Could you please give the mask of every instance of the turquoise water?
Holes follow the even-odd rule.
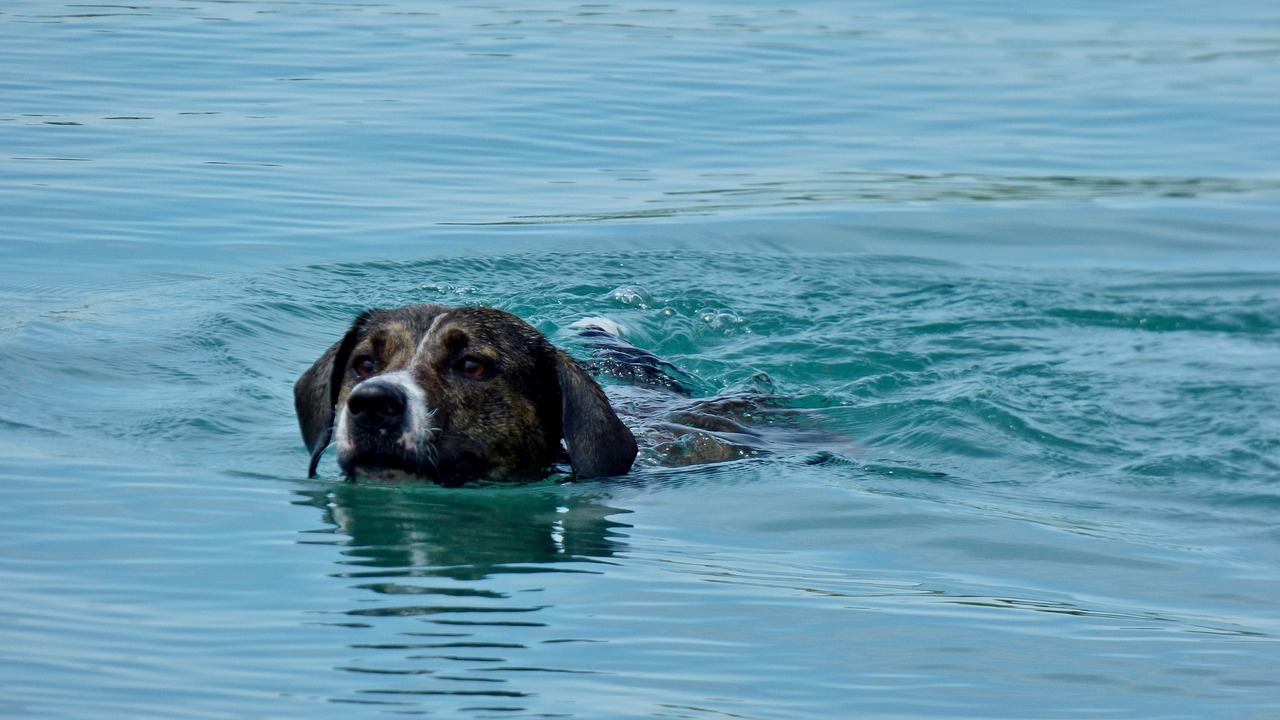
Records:
[[[493,6],[322,2],[9,3],[0,6],[0,369],[10,382],[0,412],[0,716],[20,718],[572,717],[579,718],[1259,718],[1280,715],[1280,171],[1280,7],[1260,2],[1012,3],[716,3]],[[627,326],[629,339],[695,374],[707,394],[751,386],[762,372],[827,432],[796,452],[692,469],[643,468],[622,481],[459,490],[344,484],[329,457],[312,481],[291,407],[291,383],[364,307],[422,301],[495,305],[519,314],[580,355],[570,323],[603,314]]]

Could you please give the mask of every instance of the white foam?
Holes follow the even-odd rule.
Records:
[[[614,335],[621,337],[626,334],[626,329],[622,326],[614,321],[607,318],[599,317],[589,317],[578,320],[569,326],[575,328],[584,328],[595,327]]]

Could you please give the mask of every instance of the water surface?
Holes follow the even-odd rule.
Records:
[[[10,2],[0,12],[0,217],[0,367],[13,385],[0,403],[0,714],[9,717],[179,718],[364,716],[1173,718],[1268,717],[1280,711],[1278,472],[1280,381],[1280,175],[1280,13],[1261,3],[1019,4],[869,3],[485,6],[191,1],[152,5]],[[312,481],[292,414],[291,383],[364,307],[415,302],[495,305],[524,317],[573,354],[585,354],[569,325],[588,315],[614,318],[634,341],[693,374],[705,394],[749,388],[763,379],[822,424],[822,440],[772,456],[692,469],[643,468],[619,481],[499,488],[377,487],[344,482],[330,457]]]

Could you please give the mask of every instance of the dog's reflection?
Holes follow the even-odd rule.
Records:
[[[320,489],[303,491],[304,503],[320,508],[332,532],[346,537],[343,564],[354,566],[351,572],[376,576],[376,568],[409,570],[408,574],[478,579],[514,566],[577,561],[612,556],[622,545],[621,529],[629,526],[610,518],[628,512],[601,503],[599,491],[587,492],[564,486],[474,488],[462,493],[424,484],[335,483]]]
[[[612,518],[627,511],[605,504],[603,489],[550,485],[449,490],[432,485],[341,483],[301,491],[299,503],[320,509],[326,527],[308,535],[310,542],[333,545],[339,554],[333,576],[352,594],[346,607],[332,611],[340,620],[316,623],[341,634],[343,661],[331,701],[397,706],[408,713],[429,705],[431,712],[447,712],[449,696],[461,703],[455,710],[474,707],[478,698],[501,699],[503,708],[519,711],[519,699],[538,693],[527,684],[533,670],[562,675],[592,673],[590,667],[572,668],[575,656],[560,649],[591,639],[581,637],[582,629],[565,627],[565,618],[554,609],[558,583],[584,572],[606,572],[625,546],[625,524]]]

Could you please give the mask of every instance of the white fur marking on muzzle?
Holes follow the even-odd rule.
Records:
[[[435,460],[434,440],[439,431],[431,423],[435,412],[427,402],[426,392],[417,384],[409,371],[403,370],[376,376],[362,382],[361,385],[379,385],[395,387],[404,393],[406,400],[401,436],[394,441],[407,452],[431,462]],[[359,443],[353,434],[357,432],[348,407],[344,402],[338,417],[335,434],[335,448],[340,458],[355,453]]]

